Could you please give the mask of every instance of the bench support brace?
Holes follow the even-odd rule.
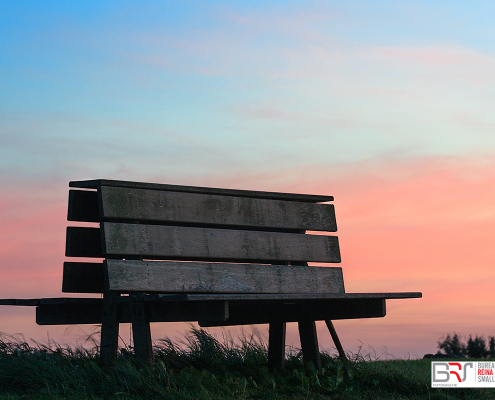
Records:
[[[347,361],[347,358],[336,331],[331,320],[325,320],[325,322],[333,340],[339,354],[339,358],[343,361]]]

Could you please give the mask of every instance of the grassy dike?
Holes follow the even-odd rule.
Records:
[[[495,399],[495,389],[431,389],[430,384],[430,360],[407,360],[365,361],[359,358],[348,363],[344,363],[326,354],[322,354],[323,373],[319,374],[310,366],[303,366],[299,351],[288,355],[285,370],[280,372],[269,371],[267,367],[267,352],[262,340],[255,335],[239,339],[236,344],[233,340],[219,341],[203,330],[192,329],[181,344],[174,343],[167,339],[161,341],[155,349],[156,358],[153,365],[140,365],[125,348],[114,365],[103,368],[99,366],[95,348],[91,350],[63,348],[55,344],[32,347],[15,338],[3,336],[0,342],[0,399],[222,399]]]

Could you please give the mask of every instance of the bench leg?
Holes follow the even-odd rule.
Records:
[[[273,322],[269,324],[269,333],[268,356],[268,366],[274,368],[279,369],[283,369],[284,365],[285,357],[286,326],[286,323],[282,322]]]
[[[336,331],[331,320],[325,320],[325,322],[328,328],[335,345],[338,351],[340,359],[347,362],[347,358]]]
[[[316,330],[315,321],[299,321],[298,323],[301,346],[302,351],[303,355],[303,362],[305,363],[312,362],[315,368],[321,373],[321,363],[318,344]]]
[[[101,334],[100,357],[101,363],[105,365],[113,362],[116,360],[118,351],[119,325],[119,319],[120,305],[116,302],[107,301],[112,297],[117,295],[109,294],[104,294],[103,300],[102,319]]]
[[[152,361],[152,346],[149,316],[149,312],[145,303],[141,302],[131,303],[131,315],[134,346],[134,351],[137,358],[143,361]]]

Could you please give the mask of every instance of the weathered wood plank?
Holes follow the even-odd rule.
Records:
[[[392,292],[390,293],[324,293],[302,294],[293,294],[289,293],[283,294],[185,294],[183,299],[193,301],[215,300],[236,301],[247,301],[256,300],[277,301],[310,300],[343,300],[360,299],[364,300],[371,299],[393,299],[422,298],[422,292]],[[165,302],[168,297],[175,299],[175,295],[149,295],[150,299],[155,297],[162,298]]]
[[[17,305],[16,303],[16,299],[0,299],[0,305]]]
[[[96,222],[100,222],[98,200],[98,196],[96,191],[78,190],[69,190],[68,214],[67,221]]]
[[[63,275],[62,292],[69,293],[103,293],[105,290],[104,275],[103,263],[66,262],[64,262],[63,271]]]
[[[193,301],[169,302],[150,302],[150,322],[175,322],[200,321],[200,326],[218,326],[260,324],[274,322],[296,322],[300,320],[311,320],[369,318],[385,316],[385,299],[353,299],[351,300],[301,301],[290,304],[272,301],[231,301],[211,301],[197,302]],[[102,299],[72,299],[89,301],[57,303],[38,305],[36,313],[36,322],[40,325],[102,324]],[[120,304],[120,322],[131,323],[130,302]]]
[[[224,261],[247,262],[252,261],[272,263],[279,261],[340,262],[340,254],[337,236],[308,235],[274,232],[183,227],[171,226],[129,224],[105,222],[101,224],[103,231],[104,254],[117,257],[136,256],[144,256],[144,258],[153,258],[185,260]]]
[[[334,293],[296,294],[189,294],[149,294],[141,297],[139,301],[162,302],[191,302],[195,303],[216,301],[229,302],[248,302],[254,300],[268,302],[291,302],[304,300],[307,301],[320,301],[339,300],[343,301],[356,300],[364,301],[369,300],[402,299],[411,298],[421,298],[421,293],[417,292],[397,293]],[[102,301],[98,298],[43,298],[39,299],[0,299],[0,305],[31,306],[59,304],[96,304]],[[129,302],[130,298],[127,296],[119,298],[118,302]]]
[[[225,301],[193,302],[184,301],[182,302],[149,302],[149,322],[188,322],[197,321],[201,319],[207,319],[213,321],[223,321],[227,319],[229,315],[229,303]],[[84,324],[102,324],[102,311],[103,303],[102,299],[91,299],[94,300],[99,300],[99,302],[90,303],[86,302],[76,303],[77,302],[67,303],[51,304],[39,305],[36,309],[36,323],[40,325],[61,325]],[[119,322],[124,323],[132,323],[131,308],[132,302],[125,302],[121,303],[109,301],[110,307],[113,303],[118,309]],[[111,314],[109,314],[108,327],[113,326]],[[109,329],[109,336],[113,337],[115,330]],[[113,342],[109,338],[109,343]]]
[[[342,269],[337,267],[318,267],[275,265],[184,262],[150,261],[117,260],[105,260],[108,290],[123,292],[129,292],[133,291],[171,293],[175,292],[198,293],[344,293]]]
[[[40,299],[11,299],[8,301],[14,300],[15,304],[10,303],[9,305],[24,306],[37,306],[41,305],[64,304],[72,304],[76,303],[79,304],[83,304],[93,305],[101,303],[101,299],[97,298],[42,298]]]
[[[229,302],[229,318],[224,322],[207,321],[206,317],[198,321],[201,327],[261,324],[277,322],[296,322],[306,320],[312,321],[384,317],[386,312],[384,299],[349,299],[347,300],[309,300],[288,302],[270,301],[233,301]]]
[[[317,204],[300,202],[205,194],[138,189],[102,186],[98,191],[101,204],[101,216],[107,220],[138,220],[142,222],[154,222],[171,223],[175,225],[188,224],[198,226],[214,226],[260,228],[273,230],[298,231],[302,230],[325,231],[337,231],[334,206],[330,204]]]
[[[66,240],[66,250],[65,255],[68,257],[90,257],[103,258],[100,232],[100,228],[78,227],[67,227]]]
[[[102,301],[98,303],[89,304],[85,303],[72,303],[52,304],[40,305],[36,307],[36,323],[39,325],[61,325],[84,324],[102,324]],[[113,303],[117,306],[119,303]]]
[[[130,188],[145,189],[160,190],[178,192],[213,194],[232,196],[248,197],[297,201],[310,202],[325,202],[334,200],[333,196],[300,194],[244,190],[201,187],[162,184],[112,180],[98,179],[96,180],[74,181],[69,182],[69,187],[96,189],[101,186],[126,187]]]
[[[213,301],[209,302],[199,302],[201,303],[189,302],[150,303],[149,313],[150,322],[188,322],[197,321],[207,316],[213,320],[218,321],[224,321],[229,317],[230,303],[226,301]]]

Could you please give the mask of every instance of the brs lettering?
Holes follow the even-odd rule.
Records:
[[[466,379],[468,367],[474,368],[474,363],[464,363],[464,371],[461,364],[457,362],[434,362],[432,366],[432,379],[434,383],[441,382],[447,382],[451,379],[451,375],[455,376],[458,382],[464,382]],[[463,376],[461,380],[460,374],[461,370],[463,372]]]

